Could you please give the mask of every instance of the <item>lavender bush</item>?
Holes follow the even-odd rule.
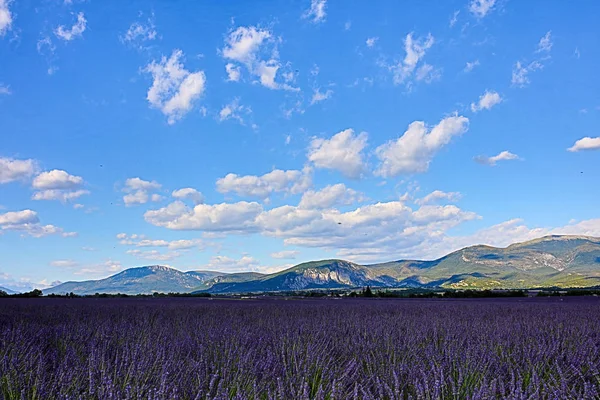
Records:
[[[557,299],[449,300],[254,300],[156,299],[6,299],[0,301],[0,397],[6,399],[484,399],[591,399],[600,397],[600,302],[596,299]]]

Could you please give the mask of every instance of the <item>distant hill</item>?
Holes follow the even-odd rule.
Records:
[[[43,294],[62,294],[72,292],[78,294],[85,295],[99,293],[120,294],[150,294],[154,292],[168,293],[173,292],[185,293],[200,288],[205,281],[224,274],[223,273],[210,271],[198,271],[182,272],[175,269],[163,266],[155,265],[128,269],[122,272],[104,279],[79,282],[66,282],[51,288],[43,290]]]
[[[3,287],[0,286],[0,291],[2,291],[8,294],[16,294],[17,292],[7,288]]]
[[[541,238],[500,248],[482,245],[467,247],[433,261],[402,260],[370,265],[362,265],[342,260],[327,260],[304,263],[274,274],[243,273],[227,274],[216,272],[181,272],[171,268],[156,266],[133,268],[103,280],[82,282],[68,282],[44,291],[44,293],[57,293],[72,292],[80,294],[107,293],[195,292],[230,293],[285,291],[317,289],[349,288],[369,286],[375,287],[473,289],[552,287],[587,287],[600,285],[600,238],[580,236],[547,236]]]

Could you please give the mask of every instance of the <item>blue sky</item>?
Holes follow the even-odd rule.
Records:
[[[365,263],[405,258],[434,258],[461,247],[479,243],[501,246],[551,233],[600,235],[598,172],[600,168],[600,80],[596,79],[600,61],[600,5],[593,1],[578,2],[493,0],[417,1],[345,2],[330,0],[223,2],[0,0],[0,286],[17,287],[102,277],[136,265],[165,264],[183,270],[199,269],[272,272],[306,260],[337,257]]]

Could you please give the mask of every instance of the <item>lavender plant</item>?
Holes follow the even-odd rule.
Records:
[[[209,300],[193,299],[8,299],[0,301],[0,398],[11,399],[347,399],[600,399],[600,301],[593,299],[411,300]]]

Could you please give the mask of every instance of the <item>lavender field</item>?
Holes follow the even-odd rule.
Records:
[[[347,300],[216,300],[180,299],[8,299],[0,301],[0,397],[4,399],[539,399],[591,399],[600,397],[600,302],[597,298],[470,300]]]

